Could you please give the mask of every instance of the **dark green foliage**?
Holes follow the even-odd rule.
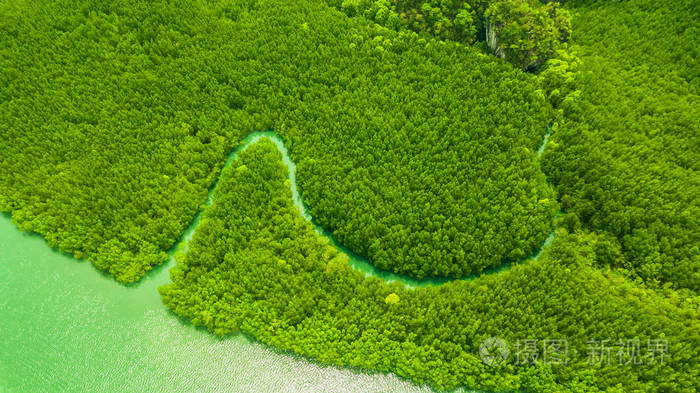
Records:
[[[178,2],[29,2],[26,8],[14,1],[2,3],[0,25],[0,54],[0,211],[10,211],[20,227],[38,232],[62,250],[84,256],[125,283],[139,278],[153,265],[160,262],[201,205],[227,154],[248,132],[273,128],[284,138],[299,169],[300,187],[313,215],[343,243],[385,268],[419,277],[430,275],[462,276],[530,254],[546,238],[557,203],[553,190],[546,182],[535,153],[551,113],[535,79],[459,44],[420,39],[410,32],[396,33],[358,19],[349,19],[322,4],[304,1],[287,4],[271,0],[254,2]]]
[[[544,155],[544,168],[562,195],[563,208],[576,215],[586,228],[611,234],[618,239],[628,268],[652,285],[668,284],[674,287],[700,290],[700,132],[700,89],[698,61],[698,46],[700,11],[695,0],[664,2],[645,0],[632,0],[622,2],[601,2],[573,9],[575,31],[573,52],[553,62],[542,74],[553,103],[561,110],[562,119]]]
[[[556,50],[560,49],[569,38],[571,31],[568,12],[559,8],[559,2],[551,2],[544,5],[532,0],[502,0],[493,2],[485,12],[485,17],[487,21],[487,40],[492,51],[508,61],[524,70],[534,70],[553,55]]]
[[[417,32],[424,32],[445,40],[452,40],[470,44],[480,41],[488,41],[493,53],[524,70],[534,70],[547,59],[568,40],[571,30],[568,13],[560,8],[560,1],[519,0],[327,0],[332,5],[342,10],[350,16],[363,16],[391,29],[407,28]]]
[[[612,273],[595,270],[599,241],[595,236],[560,233],[542,258],[471,281],[454,281],[438,287],[410,289],[365,276],[349,267],[345,258],[304,220],[293,205],[281,156],[269,140],[262,140],[242,151],[238,160],[225,170],[215,192],[213,205],[205,210],[202,223],[176,266],[170,271],[173,283],[159,288],[164,301],[174,312],[219,334],[242,331],[267,344],[329,363],[392,372],[419,382],[426,381],[442,389],[458,385],[505,392],[523,387],[533,392],[695,392],[700,375],[700,319],[694,306],[667,300],[648,290],[636,287]],[[484,364],[477,353],[481,341],[492,336],[502,337],[512,344],[519,339],[538,338],[567,339],[569,347],[567,365],[525,366],[511,361],[495,369]],[[653,339],[666,338],[669,348],[664,364],[590,366],[588,362],[588,339]]]

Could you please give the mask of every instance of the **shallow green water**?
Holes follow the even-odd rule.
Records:
[[[79,261],[49,248],[40,236],[18,232],[7,213],[0,216],[0,393],[19,392],[318,392],[430,392],[429,388],[408,383],[391,374],[369,374],[320,365],[302,358],[277,352],[242,335],[219,338],[176,317],[161,303],[157,287],[169,282],[168,271],[173,263],[172,252],[168,262],[150,272],[135,285],[123,286],[85,261]],[[304,217],[312,221],[296,189],[295,168],[281,139],[271,132],[258,132],[250,134],[229,158],[227,164],[234,160],[240,150],[262,138],[270,138],[278,147],[288,168],[294,202]],[[389,281],[398,280],[409,286],[439,285],[446,280],[415,280],[378,269],[359,256],[339,247],[349,255],[352,267]],[[186,244],[199,222],[199,214],[173,249],[186,250]],[[335,243],[326,231],[316,225],[317,230]],[[552,240],[550,235],[543,247]]]
[[[430,392],[428,388],[414,385],[399,379],[395,375],[357,373],[351,370],[322,366],[294,356],[278,353],[241,335],[220,339],[177,318],[162,305],[156,288],[169,280],[168,271],[172,262],[149,273],[138,285],[128,287],[97,271],[89,262],[79,261],[50,249],[41,237],[19,232],[7,215],[0,215],[0,393],[65,392],[339,392]]]

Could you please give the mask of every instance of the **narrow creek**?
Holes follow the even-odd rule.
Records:
[[[456,279],[452,278],[435,277],[416,279],[409,276],[377,268],[366,258],[353,252],[336,241],[331,232],[319,225],[308,212],[307,208],[297,188],[296,175],[296,165],[291,159],[282,138],[273,131],[257,131],[251,133],[243,140],[239,146],[230,153],[225,163],[224,168],[228,166],[237,159],[239,153],[260,140],[266,138],[272,141],[282,155],[283,162],[286,167],[294,204],[305,219],[312,223],[316,231],[322,236],[327,237],[333,245],[348,256],[350,266],[363,273],[367,276],[373,276],[388,282],[399,282],[410,288],[442,285]],[[175,247],[182,251],[187,249],[187,243],[199,224],[199,218],[204,209],[201,209],[197,215]],[[486,269],[482,273],[458,278],[460,280],[471,280],[486,274],[491,274],[507,269],[517,262],[509,262],[494,268]],[[542,252],[553,240],[555,233],[553,229],[548,236],[532,255],[522,259],[520,262],[530,259],[538,259]],[[538,157],[541,156],[549,140],[551,129],[551,124],[547,129],[542,143],[537,152]],[[218,181],[211,187],[205,205],[210,206],[213,201],[212,196]]]

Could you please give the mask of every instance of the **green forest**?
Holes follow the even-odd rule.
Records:
[[[554,133],[552,147],[544,152],[543,169],[557,189],[564,209],[577,217],[573,223],[616,239],[622,247],[622,258],[610,258],[604,264],[626,269],[655,286],[669,285],[676,288],[689,288],[696,294],[700,289],[700,130],[700,67],[697,60],[700,10],[693,1],[658,2],[637,0],[578,8],[577,20],[581,31],[574,36],[572,50],[551,66],[552,81],[559,79],[546,89],[560,115],[558,132]]]
[[[203,219],[170,271],[171,283],[159,288],[163,303],[176,315],[219,336],[242,333],[272,347],[327,364],[395,375],[442,390],[461,386],[492,392],[695,392],[700,390],[700,204],[700,9],[695,1],[609,0],[342,0],[281,2],[277,0],[138,0],[0,0],[0,212],[8,212],[19,229],[42,235],[50,247],[88,261],[123,284],[134,284],[163,262],[200,211]],[[487,365],[480,356],[480,344],[492,336],[511,342],[539,338],[567,340],[568,360],[558,365],[539,361]],[[659,340],[667,342],[665,362],[588,364],[589,340]],[[415,288],[365,275],[348,264],[348,256],[313,228],[320,225],[341,245],[378,268],[415,279],[444,278],[445,284]],[[272,142],[261,138],[225,164],[248,134],[270,129],[283,140],[296,167],[296,181],[312,223],[294,207],[287,168]],[[531,258],[553,232],[555,237],[538,258]]]
[[[3,152],[0,204],[22,228],[38,232],[64,251],[82,255],[123,282],[135,281],[160,262],[201,205],[227,154],[249,131],[273,129],[283,137],[299,170],[300,188],[314,218],[350,249],[373,260],[377,266],[419,278],[430,276],[462,277],[531,254],[548,235],[558,205],[553,187],[547,182],[536,156],[552,112],[535,78],[472,49],[452,43],[428,42],[414,34],[398,34],[362,20],[350,20],[321,4],[296,6],[258,3],[252,8],[235,2],[212,9],[200,4],[196,24],[178,8],[153,5],[144,10],[110,3],[96,9],[61,8],[34,16],[33,23],[25,23],[20,5],[10,5],[2,30],[16,39],[3,41],[5,58],[2,114]],[[23,128],[35,124],[41,132],[26,133]]]
[[[700,321],[696,304],[677,299],[672,300],[630,282],[611,271],[596,268],[608,256],[598,250],[607,240],[588,233],[569,234],[563,228],[542,258],[470,281],[460,279],[440,286],[414,289],[368,277],[348,266],[346,257],[315,232],[311,224],[300,216],[293,204],[280,154],[268,140],[262,140],[243,151],[236,162],[225,170],[214,194],[214,202],[205,215],[186,252],[170,272],[173,283],[160,288],[163,300],[174,312],[221,335],[241,331],[271,345],[318,359],[322,362],[396,373],[417,382],[428,381],[441,389],[462,385],[492,391],[575,392],[630,392],[697,391],[700,368]],[[495,369],[482,363],[477,352],[480,341],[496,334],[513,342],[530,337],[568,338],[570,361],[565,365],[532,366],[507,364]],[[664,364],[593,367],[587,364],[586,337],[622,338],[634,336],[643,340],[660,335],[667,338],[672,356]]]

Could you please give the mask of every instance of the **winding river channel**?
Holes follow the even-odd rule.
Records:
[[[440,285],[455,279],[435,277],[420,279],[415,279],[408,276],[377,268],[366,258],[356,254],[338,243],[330,232],[317,224],[308,212],[306,206],[297,188],[296,175],[296,165],[291,159],[283,141],[274,131],[258,131],[250,134],[242,141],[241,145],[230,154],[226,162],[225,167],[229,166],[237,158],[238,154],[249,146],[264,138],[270,139],[275,145],[282,155],[283,162],[287,168],[287,177],[289,178],[293,201],[302,216],[313,224],[316,231],[323,236],[327,237],[333,245],[349,256],[349,263],[352,267],[369,275],[377,277],[389,282],[397,281],[409,287],[423,287],[431,285]],[[553,239],[555,231],[552,231],[535,253],[525,259],[533,258],[537,259],[543,250]],[[550,136],[550,128],[548,127],[542,144],[537,152],[538,156],[542,154]],[[494,269],[486,270],[483,274],[489,274],[508,268],[511,264],[505,264]],[[206,203],[208,207],[212,202],[212,194],[216,184],[211,189]],[[189,233],[194,230],[199,221],[198,216],[188,230]],[[463,280],[478,278],[480,274],[459,278]],[[186,247],[185,243],[179,247]]]
[[[286,353],[281,353],[239,334],[224,338],[219,338],[176,317],[161,302],[157,288],[170,281],[168,273],[176,250],[184,250],[200,221],[199,213],[170,253],[169,260],[149,273],[136,284],[127,286],[120,284],[104,273],[98,271],[87,261],[80,261],[50,248],[40,236],[18,231],[7,214],[1,214],[0,220],[0,393],[55,392],[305,392],[432,392],[429,387],[412,384],[391,374],[363,373],[348,369],[326,366]],[[239,152],[262,138],[270,138],[279,149],[287,166],[295,204],[306,219],[312,221],[296,188],[295,168],[281,139],[271,131],[251,133],[228,158],[226,166],[235,160]],[[438,279],[416,280],[375,268],[366,260],[339,246],[325,230],[314,224],[317,230],[350,256],[350,262],[356,269],[389,281],[399,281],[409,286],[439,285],[447,281]],[[210,191],[207,205],[211,203],[214,186]],[[542,248],[551,242],[553,234],[543,243]],[[456,392],[471,392],[460,388]]]

